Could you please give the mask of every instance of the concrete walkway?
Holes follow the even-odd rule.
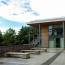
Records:
[[[43,53],[45,52],[41,53],[40,55],[31,55],[31,58],[30,59],[26,59],[16,58],[0,58],[0,65],[40,65],[45,62],[50,58],[56,54],[57,53]]]
[[[65,51],[64,51],[54,60],[56,61],[54,61],[49,65],[65,65]]]

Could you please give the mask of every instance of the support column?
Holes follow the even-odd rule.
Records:
[[[33,35],[33,48],[34,46],[35,48],[35,44],[34,41],[35,43],[34,34]]]
[[[64,20],[63,22],[63,37],[64,49],[65,47],[65,32],[64,27],[65,29]]]
[[[28,42],[30,45],[30,28],[29,31],[29,37]]]
[[[40,23],[39,26],[39,45],[41,48],[41,32]]]

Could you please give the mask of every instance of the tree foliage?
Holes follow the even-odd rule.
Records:
[[[3,45],[3,36],[1,30],[0,33],[0,45]]]
[[[15,30],[14,30],[10,28],[5,32],[5,34],[3,36],[5,45],[10,45],[15,44],[15,34],[16,36]]]
[[[29,31],[29,27],[22,27],[19,32],[16,39],[19,44],[27,44],[28,43],[28,39],[29,35],[28,37]]]
[[[17,36],[15,31],[16,30],[14,30],[10,28],[2,35],[1,31],[0,34],[0,45],[15,45],[24,44],[28,44],[29,40],[29,33],[30,35],[30,41],[34,40],[33,39],[33,35],[35,39],[36,36],[37,38],[37,31],[39,31],[35,28],[31,27],[22,27],[18,33]]]

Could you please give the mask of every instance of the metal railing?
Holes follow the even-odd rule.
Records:
[[[33,47],[39,47],[40,46],[39,42],[40,44],[40,37],[38,35],[37,38],[33,39],[30,43]]]

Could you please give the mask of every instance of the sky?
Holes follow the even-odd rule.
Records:
[[[18,30],[22,28],[22,26],[26,26],[26,23],[24,22],[21,23],[21,22],[12,21],[4,18],[2,17],[0,17],[0,29],[3,33],[8,29],[10,28],[15,29],[16,32],[20,31]]]
[[[58,17],[56,18],[61,17],[65,17],[65,0],[0,0],[0,30],[4,31],[9,28],[13,28],[17,31],[23,26],[25,26],[27,22],[34,20],[41,19],[45,19],[54,18]]]

